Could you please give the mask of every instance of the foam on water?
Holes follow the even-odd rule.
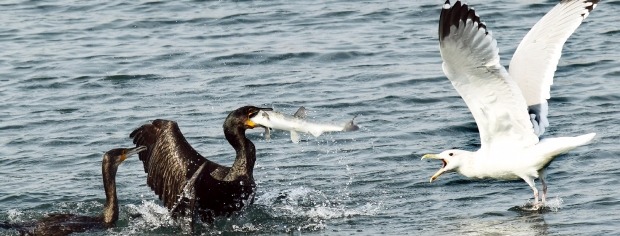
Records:
[[[306,187],[294,187],[296,188],[286,189],[279,191],[271,191],[258,196],[255,203],[249,207],[243,212],[236,214],[229,218],[218,218],[215,222],[215,229],[219,232],[243,232],[247,233],[258,232],[269,232],[276,233],[281,232],[312,231],[323,230],[330,226],[326,221],[336,219],[353,217],[363,215],[373,215],[378,213],[380,208],[380,204],[373,204],[369,203],[361,205],[351,206],[339,200],[330,200],[330,197],[318,190]]]
[[[306,187],[298,187],[291,189],[287,189],[280,192],[272,192],[264,194],[256,204],[263,204],[273,209],[274,216],[279,216],[284,215],[288,216],[305,217],[316,219],[330,219],[348,217],[358,215],[375,215],[380,209],[381,205],[369,203],[359,205],[352,208],[339,200],[323,193],[321,191]]]
[[[510,209],[511,210],[515,211],[530,212],[537,212],[541,213],[550,212],[557,212],[561,209],[563,202],[563,201],[560,197],[556,196],[555,198],[548,198],[544,206],[536,205],[530,200],[529,200],[524,204],[520,206],[516,206]]]
[[[22,216],[25,214],[19,210],[15,209],[10,209],[6,212],[8,213],[8,218],[9,222],[21,222],[22,220]]]
[[[563,199],[558,196],[557,196],[554,198],[547,199],[546,204],[545,206],[549,208],[551,209],[549,210],[556,212],[560,210],[563,206],[564,201],[563,200]]]
[[[174,221],[169,214],[167,209],[154,201],[148,200],[144,201],[144,199],[140,205],[129,204],[127,205],[128,213],[132,215],[137,215],[139,216],[132,220],[130,226],[136,230],[141,230],[145,229],[149,230],[153,230],[161,227],[165,227],[174,225]]]

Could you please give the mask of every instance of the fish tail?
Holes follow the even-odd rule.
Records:
[[[354,116],[347,124],[346,123],[343,129],[343,131],[355,131],[359,129],[359,125],[358,127],[354,122],[354,120],[357,116],[358,115]]]

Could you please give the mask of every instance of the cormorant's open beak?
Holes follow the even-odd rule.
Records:
[[[447,161],[436,154],[426,154],[420,159],[434,159],[441,160],[442,162],[442,167],[430,178],[430,182],[432,182],[441,175],[446,172],[446,170],[445,168],[447,164]]]
[[[121,160],[123,161],[128,157],[134,154],[136,154],[142,151],[148,150],[146,146],[139,146],[134,148],[129,148],[126,152],[122,157]]]

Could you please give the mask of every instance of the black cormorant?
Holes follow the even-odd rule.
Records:
[[[119,213],[118,201],[117,199],[115,178],[118,167],[127,157],[140,152],[146,150],[146,146],[138,146],[134,148],[119,148],[110,150],[104,154],[102,162],[102,172],[106,201],[101,216],[86,216],[71,214],[50,214],[44,218],[36,222],[18,224],[0,223],[0,228],[12,228],[17,230],[23,235],[38,235],[55,236],[68,235],[75,232],[82,232],[95,229],[103,229],[113,227],[118,219]]]
[[[187,141],[181,132],[176,122],[161,119],[155,120],[150,124],[146,124],[133,131],[130,135],[136,145],[143,145],[148,147],[148,151],[138,154],[148,176],[147,183],[174,216],[182,215],[191,217],[193,223],[194,216],[200,215],[203,221],[212,224],[215,216],[228,215],[241,209],[246,205],[252,203],[256,186],[253,177],[253,170],[256,159],[255,146],[245,135],[245,130],[260,126],[250,120],[261,110],[272,110],[268,108],[260,108],[252,106],[244,106],[233,111],[228,115],[223,125],[225,137],[236,152],[236,158],[231,167],[224,166],[211,161],[199,154]]]

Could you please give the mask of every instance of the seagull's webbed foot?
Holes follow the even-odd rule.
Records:
[[[544,208],[545,206],[545,204],[543,203],[534,203],[532,206],[532,210],[534,211],[538,211]]]

